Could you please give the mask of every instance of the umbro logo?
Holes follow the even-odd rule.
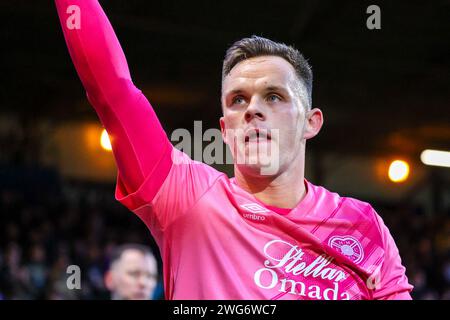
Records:
[[[269,210],[263,207],[256,203],[246,203],[248,204],[241,205],[241,207],[253,213],[261,213],[270,212]]]
[[[252,212],[243,214],[243,217],[249,219],[256,221],[263,221],[267,218],[266,217],[262,215],[259,214],[261,213],[265,213],[270,212],[269,210],[255,203],[250,203],[242,205],[241,204],[241,208],[246,209],[244,210]]]

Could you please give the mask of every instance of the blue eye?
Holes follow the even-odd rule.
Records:
[[[244,102],[244,100],[242,96],[238,96],[234,98],[233,97],[232,104],[240,104]]]
[[[268,99],[271,103],[272,102],[280,101],[281,99],[278,95],[272,94],[273,95],[269,95]]]

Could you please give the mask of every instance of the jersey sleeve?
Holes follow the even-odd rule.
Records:
[[[109,21],[97,0],[55,0],[57,10],[66,43],[75,68],[86,91],[87,97],[109,135],[111,141],[113,153],[118,168],[117,187],[121,195],[134,192],[139,189],[143,182],[147,179],[150,185],[147,189],[150,197],[155,195],[172,166],[171,157],[172,146],[157,117],[151,105],[139,89],[133,84],[124,53]]]
[[[188,211],[222,173],[202,163],[194,161],[187,155],[172,146],[151,105],[139,89],[133,84],[124,53],[109,21],[97,0],[55,0],[56,5],[66,43],[74,65],[86,91],[88,99],[109,135],[118,171],[115,195],[117,200],[140,217],[147,225],[157,241],[161,240],[162,232],[178,217]],[[79,19],[79,23],[74,23],[74,19]]]
[[[401,258],[398,249],[390,232],[380,216],[374,211],[376,222],[380,231],[385,253],[384,259],[379,272],[379,282],[375,289],[373,297],[377,300],[411,300],[410,292],[412,291],[413,286],[409,284],[406,274],[406,269],[402,264]]]

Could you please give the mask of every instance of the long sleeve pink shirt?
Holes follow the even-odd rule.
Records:
[[[73,62],[91,103],[110,136],[118,172],[115,198],[143,220],[158,244],[163,262],[164,284],[166,299],[313,299],[317,300],[364,299],[410,299],[411,286],[408,282],[395,242],[381,218],[369,204],[352,198],[344,197],[304,180],[307,192],[305,198],[292,210],[276,208],[266,205],[244,190],[232,179],[205,164],[193,160],[172,146],[150,104],[142,93],[132,82],[124,54],[112,28],[97,0],[55,0],[65,39]],[[80,28],[68,28],[67,22],[73,11],[67,9],[74,5],[80,8]]]

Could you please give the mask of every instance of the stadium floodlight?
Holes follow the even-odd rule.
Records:
[[[112,149],[112,148],[108,134],[106,130],[104,128],[101,134],[100,143],[103,149],[107,151],[111,151]]]
[[[396,183],[405,181],[408,178],[410,169],[409,170],[409,165],[406,161],[400,160],[395,160],[390,164],[388,172],[388,176],[391,181]]]
[[[450,167],[450,152],[437,150],[426,149],[421,153],[420,158],[423,163],[427,165],[433,166]]]

